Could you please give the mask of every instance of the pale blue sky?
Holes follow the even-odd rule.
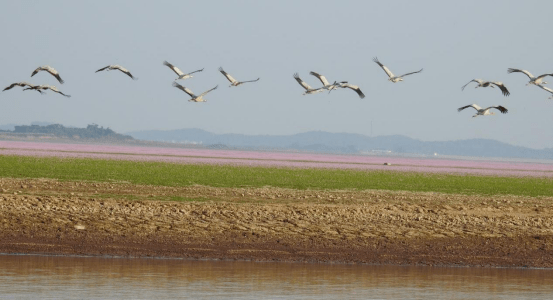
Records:
[[[314,130],[370,134],[373,121],[373,136],[398,134],[424,140],[450,140],[476,138],[491,138],[512,144],[536,148],[553,147],[553,103],[548,93],[534,86],[525,86],[528,78],[522,74],[506,74],[509,67],[527,69],[535,75],[553,72],[552,56],[553,42],[549,35],[553,2],[549,1],[319,1],[127,1],[4,1],[0,3],[0,25],[3,29],[0,81],[3,87],[18,81],[56,85],[72,99],[51,92],[43,96],[33,92],[21,92],[19,88],[0,93],[0,124],[45,121],[81,127],[94,123],[122,132],[152,129],[199,128],[217,133],[268,134],[291,134]],[[329,80],[346,80],[361,87],[367,98],[360,100],[352,90],[341,90],[326,94],[302,96],[303,90],[291,76],[296,72],[313,87],[320,83],[308,71],[322,72]],[[188,95],[170,85],[176,75],[161,63],[167,60],[186,72],[206,68],[194,78],[179,82],[198,94],[218,84],[219,88],[206,96],[208,103],[190,103]],[[509,109],[509,114],[471,119],[473,111],[456,112],[456,108],[472,103],[482,106],[503,105]],[[511,97],[503,97],[497,89],[475,89],[469,85],[462,93],[461,87],[473,78],[503,81],[511,91]],[[404,82],[393,84],[372,60],[375,55],[397,75],[424,68],[422,73],[406,77]],[[261,78],[259,82],[231,88],[217,69],[221,66],[238,80]],[[121,64],[140,79],[135,82],[118,71],[93,73],[108,64]],[[45,71],[30,77],[35,67],[48,64],[57,69],[66,83],[61,85]]]

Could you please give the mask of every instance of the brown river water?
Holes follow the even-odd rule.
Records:
[[[385,266],[329,264],[279,263],[265,263],[241,261],[198,261],[171,259],[142,259],[17,255],[0,255],[0,299],[199,299],[416,299],[553,299],[553,269],[454,268]]]

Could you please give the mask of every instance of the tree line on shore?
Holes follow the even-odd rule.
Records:
[[[101,127],[96,124],[89,125],[85,128],[66,127],[60,124],[52,124],[44,126],[36,125],[24,125],[14,126],[14,131],[6,130],[0,130],[0,132],[20,134],[39,134],[52,135],[58,137],[85,139],[104,139],[127,140],[133,140],[133,136],[118,134],[108,127],[107,128]]]

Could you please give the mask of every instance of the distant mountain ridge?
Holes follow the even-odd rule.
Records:
[[[435,153],[443,155],[487,157],[546,159],[553,159],[553,148],[537,150],[487,139],[475,139],[451,141],[422,141],[399,135],[371,137],[359,134],[347,133],[332,133],[320,131],[313,131],[289,135],[255,135],[233,134],[216,134],[200,129],[180,129],[178,130],[152,130],[131,132],[125,133],[137,139],[151,141],[199,144],[206,146],[215,145],[219,148],[229,147],[238,148],[289,149],[320,152],[349,153],[364,153],[368,152],[381,153],[412,154],[431,155]]]

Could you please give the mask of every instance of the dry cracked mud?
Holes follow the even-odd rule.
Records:
[[[143,257],[172,257],[198,259],[236,259],[245,260],[385,264],[511,267],[553,267],[553,197],[538,198],[514,196],[477,196],[406,192],[341,190],[337,191],[295,190],[270,187],[260,188],[221,188],[200,186],[184,187],[145,186],[119,182],[110,183],[61,181],[46,179],[22,179],[0,178],[0,252],[69,255],[97,255]]]

